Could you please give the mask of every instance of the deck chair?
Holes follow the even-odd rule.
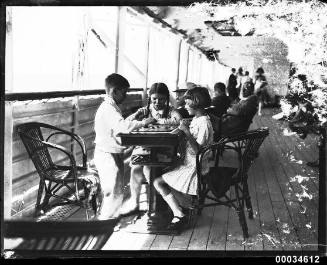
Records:
[[[35,218],[55,206],[67,204],[74,204],[85,208],[88,219],[88,209],[93,209],[96,214],[100,206],[102,195],[99,178],[96,170],[87,167],[87,157],[84,140],[76,134],[47,124],[35,122],[28,123],[17,125],[17,131],[38,173],[40,179],[36,204],[35,209]],[[54,136],[65,135],[77,143],[81,150],[82,156],[82,165],[78,166],[72,152],[64,147],[60,145],[50,142]],[[55,150],[64,156],[69,165],[59,165],[53,162],[51,151]],[[50,135],[44,140],[43,133],[47,133]]]
[[[253,211],[247,182],[248,176],[248,170],[255,159],[257,155],[258,150],[262,143],[269,133],[268,128],[258,128],[260,129],[250,131],[229,137],[224,137],[218,142],[203,148],[197,153],[196,160],[198,183],[198,214],[201,214],[202,208],[215,205],[223,205],[234,208],[238,215],[240,224],[242,228],[244,238],[248,238],[249,235],[244,210],[244,205],[246,205],[249,218],[253,219]],[[214,160],[208,172],[203,171],[203,159],[208,156],[213,156]],[[224,161],[226,156],[234,157],[234,160],[229,164]],[[220,151],[224,150],[223,156],[215,154],[222,152]],[[205,202],[208,198],[211,202]]]
[[[118,220],[119,219],[109,219],[107,220],[75,221],[55,221],[37,222],[29,220],[5,220],[3,224],[4,242],[4,249],[11,250],[34,250],[31,254],[36,255],[35,250],[100,250],[108,240],[113,232]]]

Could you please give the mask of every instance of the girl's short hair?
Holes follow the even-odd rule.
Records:
[[[197,86],[195,83],[191,82],[186,82],[186,87],[187,89],[191,89]]]
[[[184,99],[188,99],[192,101],[193,101],[192,107],[196,109],[199,108],[206,108],[210,106],[211,104],[211,98],[209,92],[205,87],[198,86],[191,89],[187,90],[184,96]]]

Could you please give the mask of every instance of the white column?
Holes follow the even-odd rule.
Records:
[[[176,87],[175,89],[179,88],[178,87],[179,80],[180,64],[181,50],[182,40],[179,40],[177,55],[177,72],[176,83]]]
[[[6,102],[5,105],[4,143],[4,207],[4,218],[7,219],[11,217],[12,190],[12,147],[13,123],[12,102]],[[6,43],[5,70],[5,92],[7,93],[13,91],[13,53],[12,46],[13,42],[12,27],[12,7],[6,7]]]
[[[189,58],[190,48],[188,45],[187,58],[186,65],[186,69],[185,82],[189,81],[188,80],[189,66]]]
[[[126,7],[121,6],[119,7],[118,16],[117,34],[116,41],[116,57],[115,72],[118,73],[122,73],[123,62],[124,58],[124,53],[125,33],[125,28],[126,22],[125,24],[126,12],[127,12]]]
[[[148,21],[146,21],[147,25],[146,24],[147,30],[147,38],[146,43],[147,47],[145,57],[145,72],[144,70],[145,75],[144,88],[142,96],[143,103],[145,103],[148,84],[148,78],[149,60],[150,36],[150,22]]]

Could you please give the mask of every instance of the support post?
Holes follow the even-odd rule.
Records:
[[[123,7],[118,6],[117,15],[116,33],[116,40],[115,57],[115,73],[118,73],[118,69],[119,53],[119,39],[120,23],[120,18],[121,8]]]
[[[327,227],[326,220],[326,192],[327,188],[326,177],[326,166],[327,162],[326,157],[326,126],[320,128],[319,131],[320,133],[318,147],[319,145],[319,201],[319,205],[318,210],[319,208],[318,219],[318,227],[319,231],[318,236],[318,249],[321,255],[326,255],[327,249],[326,242],[327,244],[326,231]]]
[[[3,185],[4,193],[4,219],[9,219],[11,216],[12,193],[12,150],[13,136],[12,138],[13,132],[13,102],[5,102],[5,113],[4,136],[4,181]]]
[[[188,47],[187,56],[186,68],[185,83],[186,83],[188,79],[189,67],[189,59],[190,47]]]
[[[124,59],[125,61],[124,53],[125,39],[126,13],[127,10],[126,7],[120,6],[119,5],[118,16],[116,39],[116,53],[115,72],[118,73],[122,73],[123,61]]]
[[[146,44],[147,46],[145,58],[146,63],[145,66],[145,84],[144,89],[142,95],[142,102],[145,103],[146,101],[147,94],[148,80],[148,70],[149,66],[148,65],[149,61],[149,57],[150,33],[150,23],[151,22],[147,21],[147,37]]]
[[[176,88],[174,89],[178,89],[179,78],[180,72],[180,64],[181,50],[182,40],[179,40],[178,52],[177,57],[177,71],[176,84]]]
[[[2,128],[4,128],[4,137],[3,141],[4,145],[4,171],[3,188],[4,210],[3,215],[5,219],[9,219],[11,216],[12,192],[12,164],[13,124],[13,102],[6,102],[4,109],[0,110],[4,112],[5,120]],[[5,49],[6,53],[5,60],[5,65],[3,69],[5,69],[5,92],[13,92],[13,51],[12,46],[13,42],[12,29],[12,7],[1,7],[1,12],[5,14],[6,20],[5,32],[6,36]]]

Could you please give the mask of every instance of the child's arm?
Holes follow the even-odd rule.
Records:
[[[179,129],[183,131],[185,133],[186,137],[195,153],[199,152],[200,146],[190,132],[188,126],[187,128],[186,122],[182,120],[180,123]]]
[[[140,108],[134,113],[127,117],[126,120],[130,120],[129,121],[137,119],[142,118],[146,115],[146,109],[147,108],[144,107]]]
[[[174,125],[178,125],[182,119],[181,115],[175,110],[172,110],[171,113],[171,117],[169,118],[161,118],[157,119],[157,123],[159,124]]]
[[[143,127],[156,121],[153,117],[151,117],[144,119],[141,121],[124,119],[122,116],[121,116],[116,119],[114,118],[116,117],[110,117],[112,118],[108,120],[111,124],[112,122],[112,127],[116,132],[116,134],[121,133],[127,133],[139,128]]]
[[[196,140],[190,132],[188,127],[182,122],[181,121],[180,129],[183,130],[186,135],[187,139],[189,142],[192,148],[195,153],[196,154],[202,146],[204,146],[209,143],[208,142],[210,135],[212,129],[211,124],[210,120],[209,123],[203,123],[199,128],[199,130],[197,134],[197,136]],[[210,122],[210,126],[209,124]]]

